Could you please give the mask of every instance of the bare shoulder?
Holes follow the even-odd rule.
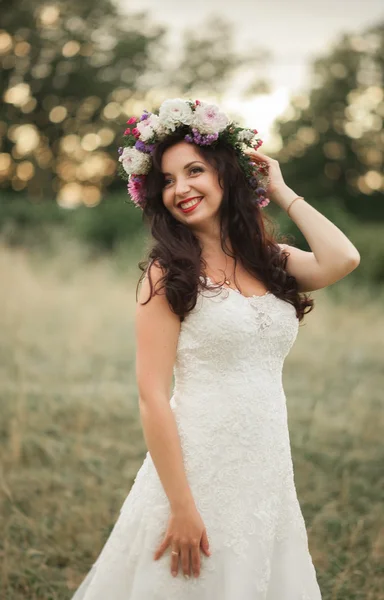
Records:
[[[153,261],[149,266],[146,271],[140,285],[140,289],[138,297],[138,303],[142,303],[147,301],[150,296],[154,297],[154,293],[156,289],[160,289],[161,285],[161,281],[165,274],[164,270],[161,266],[158,261]],[[159,293],[165,296],[165,290],[163,289]]]
[[[287,244],[279,243],[278,246],[280,247],[283,254],[287,255],[287,259],[285,268],[288,274],[292,276],[297,280],[299,292],[307,292],[315,290],[325,286],[326,284],[326,280],[323,276],[313,252],[308,252]]]
[[[136,374],[139,391],[140,399],[154,398],[160,393],[166,396],[168,395],[172,379],[172,371],[176,357],[177,347],[181,324],[179,316],[173,312],[165,293],[165,289],[161,289],[161,280],[165,273],[158,263],[152,263],[149,269],[152,283],[152,294],[148,274],[143,278],[136,305],[135,323],[136,343]],[[159,288],[159,292],[155,294],[155,288]]]
[[[285,243],[279,243],[276,245],[280,247],[281,253],[285,253],[288,257],[293,256],[298,256],[298,253],[302,255],[306,254],[306,255],[311,254],[313,253],[310,253],[303,251],[299,249],[294,246],[289,245]]]
[[[172,333],[177,332],[180,328],[180,317],[174,313],[166,297],[166,292],[162,281],[165,274],[163,267],[155,260],[149,267],[141,283],[138,295],[138,300],[136,304],[136,319],[145,321],[145,325],[153,327],[158,326],[166,326],[172,329]]]

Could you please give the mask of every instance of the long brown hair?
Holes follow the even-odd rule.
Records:
[[[223,252],[237,261],[239,259],[246,270],[260,280],[271,293],[294,306],[299,321],[314,308],[314,301],[305,294],[299,293],[296,279],[286,272],[286,263],[289,253],[278,246],[277,242],[276,225],[261,210],[255,202],[251,189],[237,159],[235,149],[227,143],[219,141],[215,147],[195,145],[196,150],[205,161],[216,169],[223,192],[223,197],[220,207],[220,227],[221,247]],[[161,171],[161,160],[166,149],[183,140],[186,132],[182,129],[176,132],[157,144],[152,153],[152,167],[146,178],[146,202],[143,212],[143,222],[149,227],[153,241],[146,260],[139,262],[139,268],[143,271],[138,282],[138,287],[149,264],[155,261],[161,266],[163,273],[158,291],[165,287],[166,297],[174,313],[179,315],[181,322],[196,305],[200,276],[206,273],[206,263],[202,256],[202,249],[199,241],[190,228],[176,219],[163,204],[162,195],[164,177]],[[149,301],[153,294],[153,286],[149,268],[148,272],[151,294],[145,304]],[[233,249],[233,255],[224,241],[229,238]],[[267,223],[273,227],[270,233],[266,227]],[[286,238],[279,236],[280,242],[285,242]]]

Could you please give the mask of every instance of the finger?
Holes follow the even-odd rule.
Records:
[[[256,150],[256,148],[252,150],[253,155],[259,158],[262,157],[267,157],[266,153],[265,155],[258,147]]]
[[[164,552],[168,546],[170,542],[169,538],[166,537],[160,545],[155,552],[154,557],[155,561],[156,560],[161,557]]]
[[[201,546],[204,552],[208,557],[209,555],[210,557],[211,553],[209,549],[209,543],[206,531],[204,528],[201,539]]]
[[[171,572],[173,576],[177,576],[178,572],[179,562],[179,553],[180,551],[178,547],[172,547],[171,550]],[[172,553],[173,552],[177,552],[177,555]]]
[[[189,578],[190,576],[190,550],[189,545],[183,545],[181,548],[181,560],[183,575]]]
[[[267,162],[270,157],[269,157],[266,155],[259,152],[252,154],[252,158],[255,159],[259,161],[265,161]]]
[[[261,163],[267,163],[268,165],[268,157],[267,157],[263,155],[256,156],[258,155],[252,155],[250,158],[250,163],[257,166]]]
[[[195,545],[191,547],[191,561],[192,571],[195,577],[198,577],[200,573],[200,550],[198,545]]]

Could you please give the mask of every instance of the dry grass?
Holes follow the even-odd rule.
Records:
[[[88,264],[79,248],[64,245],[62,254],[47,260],[34,254],[2,248],[0,258],[0,328],[1,471],[0,596],[6,600],[59,600],[69,598],[103,545],[146,452],[139,420],[134,373],[133,313],[136,281],[118,271],[111,260],[103,259]],[[382,600],[384,585],[382,569],[384,523],[382,514],[383,432],[384,346],[383,295],[370,299],[367,290],[351,290],[345,282],[337,283],[338,299],[327,290],[314,293],[318,306],[306,319],[286,363],[284,374],[298,494],[307,524],[311,549],[324,600]]]

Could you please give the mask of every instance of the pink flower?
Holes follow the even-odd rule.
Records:
[[[128,128],[124,131],[124,135],[127,135],[131,133],[131,129],[129,128]]]
[[[140,136],[140,132],[137,128],[133,128],[132,130],[132,134],[138,139]]]
[[[262,198],[258,203],[259,207],[262,208],[266,207],[270,203],[270,199],[265,197],[266,198]]]
[[[132,200],[136,206],[140,207],[145,200],[144,185],[145,180],[145,176],[134,175],[130,177],[127,188]]]
[[[127,124],[131,124],[136,123],[136,119],[137,121],[136,117],[131,117],[127,122]]]

